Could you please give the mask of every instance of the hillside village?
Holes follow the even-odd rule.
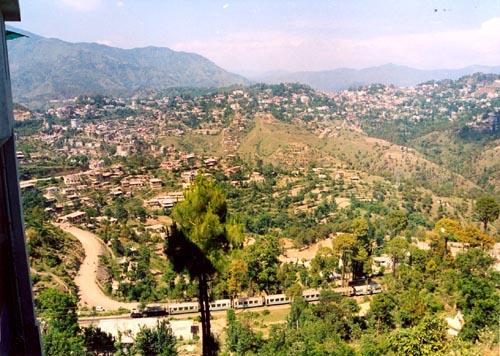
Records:
[[[292,1],[0,0],[0,355],[44,356],[500,356],[500,1]]]
[[[185,192],[203,176],[215,182],[224,190],[231,218],[228,229],[237,242],[239,253],[231,257],[246,268],[236,289],[237,297],[263,298],[274,293],[293,293],[294,289],[314,290],[327,287],[344,293],[346,284],[382,283],[407,256],[398,257],[384,247],[388,240],[404,237],[411,245],[427,253],[441,251],[434,241],[437,222],[443,221],[475,234],[480,241],[451,237],[443,248],[456,257],[467,245],[495,247],[487,251],[499,266],[498,221],[490,223],[489,234],[482,235],[470,223],[479,191],[500,178],[493,174],[490,181],[481,183],[436,163],[418,147],[404,146],[399,137],[377,137],[380,127],[404,122],[408,130],[419,131],[421,124],[440,125],[445,121],[454,125],[454,134],[467,130],[486,135],[488,146],[497,140],[500,109],[500,79],[496,76],[472,76],[453,82],[447,81],[426,83],[413,88],[399,88],[378,85],[328,94],[320,93],[300,84],[262,85],[197,93],[160,94],[146,98],[115,98],[100,96],[81,96],[70,100],[52,102],[49,110],[32,112],[22,107],[16,107],[18,152],[21,174],[21,187],[27,213],[28,243],[32,256],[35,292],[54,287],[78,294],[80,315],[86,318],[138,308],[140,304],[161,303],[193,303],[197,296],[196,286],[187,272],[177,273],[165,253],[171,234],[173,209],[187,198]],[[359,233],[358,253],[346,283],[341,261],[335,253],[335,242]],[[212,281],[212,299],[223,300],[234,294],[229,284],[233,271],[229,269]],[[62,242],[58,248],[40,242],[39,226],[29,222],[40,218],[55,228]],[[139,324],[130,321],[127,327],[103,321],[100,326],[117,335],[119,328],[139,330]],[[187,331],[193,324],[179,322],[177,333],[192,341],[196,335]],[[98,266],[88,266],[88,276],[81,273],[89,263],[89,258],[94,258]],[[446,314],[452,319],[454,309],[446,304]],[[89,282],[96,291],[97,297],[90,292]],[[452,189],[440,189],[452,181]]]
[[[373,131],[377,127],[391,121],[422,122],[459,121],[468,120],[464,125],[473,130],[496,133],[498,129],[498,99],[500,87],[500,80],[493,76],[480,77],[469,77],[456,82],[448,81],[422,84],[413,88],[400,88],[375,85],[357,90],[348,90],[327,95],[299,85],[283,85],[256,87],[196,96],[186,95],[144,99],[124,99],[80,97],[67,102],[62,102],[44,112],[15,111],[21,126],[41,126],[41,132],[29,137],[30,141],[46,144],[46,148],[56,148],[59,155],[70,157],[81,155],[96,158],[109,154],[123,156],[134,153],[142,141],[151,152],[164,153],[166,149],[161,142],[162,137],[183,137],[189,134],[213,136],[223,135],[222,144],[225,155],[237,151],[239,135],[250,127],[253,115],[260,113],[272,113],[278,120],[303,124],[321,136],[335,137],[334,133],[344,127],[354,130],[366,128]],[[35,163],[37,158],[49,158],[40,152],[31,152],[27,146],[27,152],[22,152],[27,163]]]

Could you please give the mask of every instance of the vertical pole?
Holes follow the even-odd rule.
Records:
[[[0,258],[0,270],[3,275],[0,279],[0,353],[4,354],[37,356],[42,354],[40,337],[37,323],[34,312],[30,274],[24,235],[23,219],[19,189],[18,172],[13,128],[14,124],[12,109],[12,100],[7,48],[5,37],[5,30],[4,15],[0,12]]]

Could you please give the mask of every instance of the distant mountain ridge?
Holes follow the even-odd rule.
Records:
[[[450,69],[422,70],[400,65],[390,64],[362,69],[341,68],[332,70],[320,71],[306,71],[286,73],[281,72],[277,73],[272,73],[255,78],[254,80],[272,84],[283,82],[299,82],[308,85],[317,90],[330,91],[336,91],[375,83],[388,85],[392,84],[398,86],[411,86],[431,80],[455,79],[478,72],[500,74],[500,66],[482,66],[478,65],[470,66],[459,69]]]
[[[239,75],[227,72],[203,56],[194,53],[180,52],[161,47],[151,47],[128,49],[122,49],[94,43],[72,43],[52,38],[47,38],[21,30],[13,29],[29,36],[29,38],[21,38],[8,43],[11,76],[14,100],[23,103],[37,102],[72,97],[83,94],[131,95],[141,90],[159,90],[174,87],[217,87],[250,83],[247,79]]]
[[[52,99],[62,99],[84,94],[102,94],[116,96],[126,96],[177,87],[215,88],[233,85],[246,85],[252,83],[243,76],[226,71],[203,56],[193,53],[175,51],[165,47],[151,47],[124,49],[93,43],[72,43],[52,38],[47,38],[22,30],[9,27],[14,30],[28,35],[30,38],[22,38],[8,42],[10,67],[14,101],[30,106],[46,102]],[[322,71],[280,72],[270,73],[253,78],[253,82],[275,83],[286,82],[297,82],[306,84],[317,90],[334,91],[376,83],[403,86],[410,86],[431,80],[454,79],[477,72],[500,74],[500,66],[471,66],[459,69],[423,70],[392,64],[386,64],[381,66],[358,69],[343,68]]]

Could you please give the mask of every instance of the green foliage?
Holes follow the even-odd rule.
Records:
[[[467,340],[478,340],[480,332],[486,328],[496,328],[498,320],[497,317],[500,313],[500,306],[498,302],[500,295],[496,287],[500,281],[500,275],[496,272],[491,272],[491,267],[493,262],[492,258],[480,249],[470,249],[457,257],[456,262],[458,272],[458,287],[460,295],[457,304],[459,308],[463,311],[465,323],[460,335]]]
[[[42,120],[34,119],[30,119],[21,121],[16,120],[15,123],[15,128],[16,134],[24,136],[27,136],[32,135],[38,132],[42,127],[43,122]],[[24,110],[29,110],[26,108],[24,108]]]
[[[172,215],[175,222],[170,231],[165,242],[165,251],[174,268],[178,272],[187,270],[191,277],[198,281],[199,300],[203,338],[203,355],[209,355],[215,354],[218,347],[217,343],[210,330],[210,312],[209,308],[208,281],[211,276],[224,270],[226,259],[226,253],[230,246],[226,228],[227,204],[220,188],[212,181],[199,174],[194,183],[184,194],[185,200],[175,206]]]
[[[62,356],[73,355],[85,355],[84,341],[82,337],[78,335],[74,335],[65,331],[54,328],[49,326],[46,331],[42,333],[43,342],[43,346],[44,350],[47,355]]]
[[[351,270],[353,279],[357,279],[371,274],[372,261],[371,257],[373,250],[375,235],[375,230],[369,218],[357,216],[350,223],[348,220],[344,222],[344,229],[347,229],[353,233],[342,234],[334,239],[332,246],[333,254],[342,261],[342,282],[344,279],[346,271]],[[348,213],[354,215],[357,209]]]
[[[278,239],[273,236],[258,236],[254,244],[250,245],[246,250],[244,257],[246,263],[248,267],[248,275],[251,281],[255,283],[258,289],[269,293],[278,291],[278,279],[277,274],[280,263],[279,261],[279,257],[281,250]]]
[[[117,350],[114,345],[115,341],[112,335],[104,332],[100,328],[92,326],[88,326],[90,327],[83,328],[83,335],[87,353],[95,355],[105,354],[109,353],[113,353]]]
[[[398,330],[391,335],[388,342],[392,351],[397,355],[421,356],[428,355],[445,355],[447,350],[447,342],[446,327],[444,321],[435,318],[431,316],[427,316],[416,326],[412,328]]]
[[[50,288],[42,291],[36,299],[36,307],[40,314],[47,320],[48,324],[57,329],[75,333],[79,330],[77,322],[76,305],[77,299],[71,295],[52,288]]]
[[[156,288],[156,281],[151,272],[150,259],[151,261],[151,252],[147,246],[142,246],[139,250],[133,266],[127,274],[132,283],[122,283],[120,286],[120,290],[124,296],[125,296],[130,300],[136,300],[145,301],[157,299],[155,294]]]
[[[485,232],[487,229],[488,223],[495,221],[499,217],[500,213],[500,205],[496,199],[492,196],[486,195],[479,198],[476,203],[476,212],[478,220],[482,222],[484,227]]]
[[[360,348],[360,354],[363,356],[383,356],[387,355],[389,347],[387,338],[384,334],[380,335],[376,335],[372,330],[367,330],[362,336],[360,340],[361,347]]]
[[[185,193],[185,200],[175,206],[172,215],[173,219],[178,225],[183,234],[192,242],[208,257],[215,266],[220,266],[223,260],[223,253],[228,247],[229,242],[225,225],[227,216],[227,204],[224,196],[220,188],[215,185],[215,183],[199,175],[194,183]]]
[[[237,355],[244,355],[250,353],[254,353],[258,351],[263,341],[262,339],[262,335],[254,333],[251,328],[237,319],[234,310],[230,309],[227,311],[226,338],[226,348],[228,351],[233,352]]]
[[[133,350],[136,354],[146,356],[158,355],[161,356],[172,356],[177,355],[176,343],[176,339],[167,321],[163,320],[158,322],[156,328],[143,328],[136,334]]]
[[[40,293],[36,299],[36,306],[39,313],[46,322],[46,327],[42,333],[45,351],[49,355],[55,355],[62,356],[70,354],[83,354],[84,346],[84,338],[79,334],[80,330],[76,311],[76,297],[59,291],[55,289],[45,289]]]
[[[359,337],[360,328],[356,315],[359,311],[359,307],[355,301],[350,299],[345,298],[338,294],[334,293],[329,290],[322,290],[319,303],[315,305],[311,308],[315,320],[319,321],[320,320],[327,325],[330,332],[347,341]]]
[[[308,316],[310,317],[310,311],[307,303],[304,298],[300,295],[301,296],[296,296],[293,300],[287,322],[289,328],[294,328],[298,329],[302,327],[306,321]]]
[[[390,232],[391,236],[395,236],[400,233],[406,228],[408,224],[408,220],[407,215],[404,211],[400,210],[394,210],[396,211],[392,211],[386,219],[386,223],[388,231]]]
[[[387,293],[383,293],[375,296],[370,304],[370,311],[368,317],[372,326],[379,332],[384,332],[393,329],[396,325],[396,321],[394,313],[396,305],[393,296]]]
[[[393,272],[396,273],[397,264],[404,260],[406,258],[409,251],[409,243],[404,238],[400,237],[394,237],[386,244],[385,249],[386,253],[391,257],[393,265]]]
[[[225,280],[226,282],[226,289],[228,293],[231,298],[236,298],[238,294],[240,294],[245,286],[247,286],[248,274],[248,267],[245,261],[242,258],[236,257],[231,260],[225,272],[226,276]]]
[[[300,271],[304,274],[310,279],[310,283],[305,283],[310,287],[315,288],[319,286],[323,283],[332,281],[334,274],[337,270],[339,264],[339,260],[338,256],[334,255],[332,250],[328,248],[323,248],[317,251],[315,256],[312,260],[310,269],[307,271]]]
[[[245,237],[245,233],[244,226],[241,224],[233,222],[229,222],[231,223],[228,223],[226,228],[227,230],[228,238],[230,242],[232,248],[242,248],[243,246],[244,241]]]
[[[37,258],[56,259],[59,264],[61,260],[58,253],[63,251],[67,243],[65,234],[58,228],[47,221],[37,217],[35,218],[32,214],[33,219],[30,223],[31,227],[27,229],[28,248],[32,257]]]
[[[253,354],[264,355],[355,355],[354,350],[347,344],[346,340],[351,340],[359,337],[361,328],[356,314],[359,310],[355,302],[328,291],[323,291],[320,302],[316,305],[309,304],[300,296],[294,298],[286,324],[272,325],[269,337],[264,340],[260,334],[255,334],[249,326],[244,324],[236,318],[234,311],[230,310],[227,317],[228,322],[226,330],[226,349],[238,355],[249,355]]]
[[[46,204],[46,200],[40,190],[35,188],[23,191],[22,196],[22,201],[23,211],[28,225],[34,221],[39,220],[40,216],[44,221],[48,216],[42,211]]]

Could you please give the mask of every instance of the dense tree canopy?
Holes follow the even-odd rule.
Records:
[[[167,321],[160,321],[155,328],[142,328],[137,334],[134,341],[133,351],[137,354],[144,356],[173,356],[177,355],[176,343],[176,339]]]
[[[71,354],[84,354],[84,338],[79,334],[80,330],[76,310],[76,298],[68,294],[49,288],[41,292],[36,299],[36,307],[42,317],[46,322],[42,335],[46,354],[61,356]]]
[[[486,195],[479,198],[476,203],[476,211],[478,219],[483,223],[484,230],[486,231],[489,223],[499,218],[500,212],[500,205],[496,199],[492,196]]]

